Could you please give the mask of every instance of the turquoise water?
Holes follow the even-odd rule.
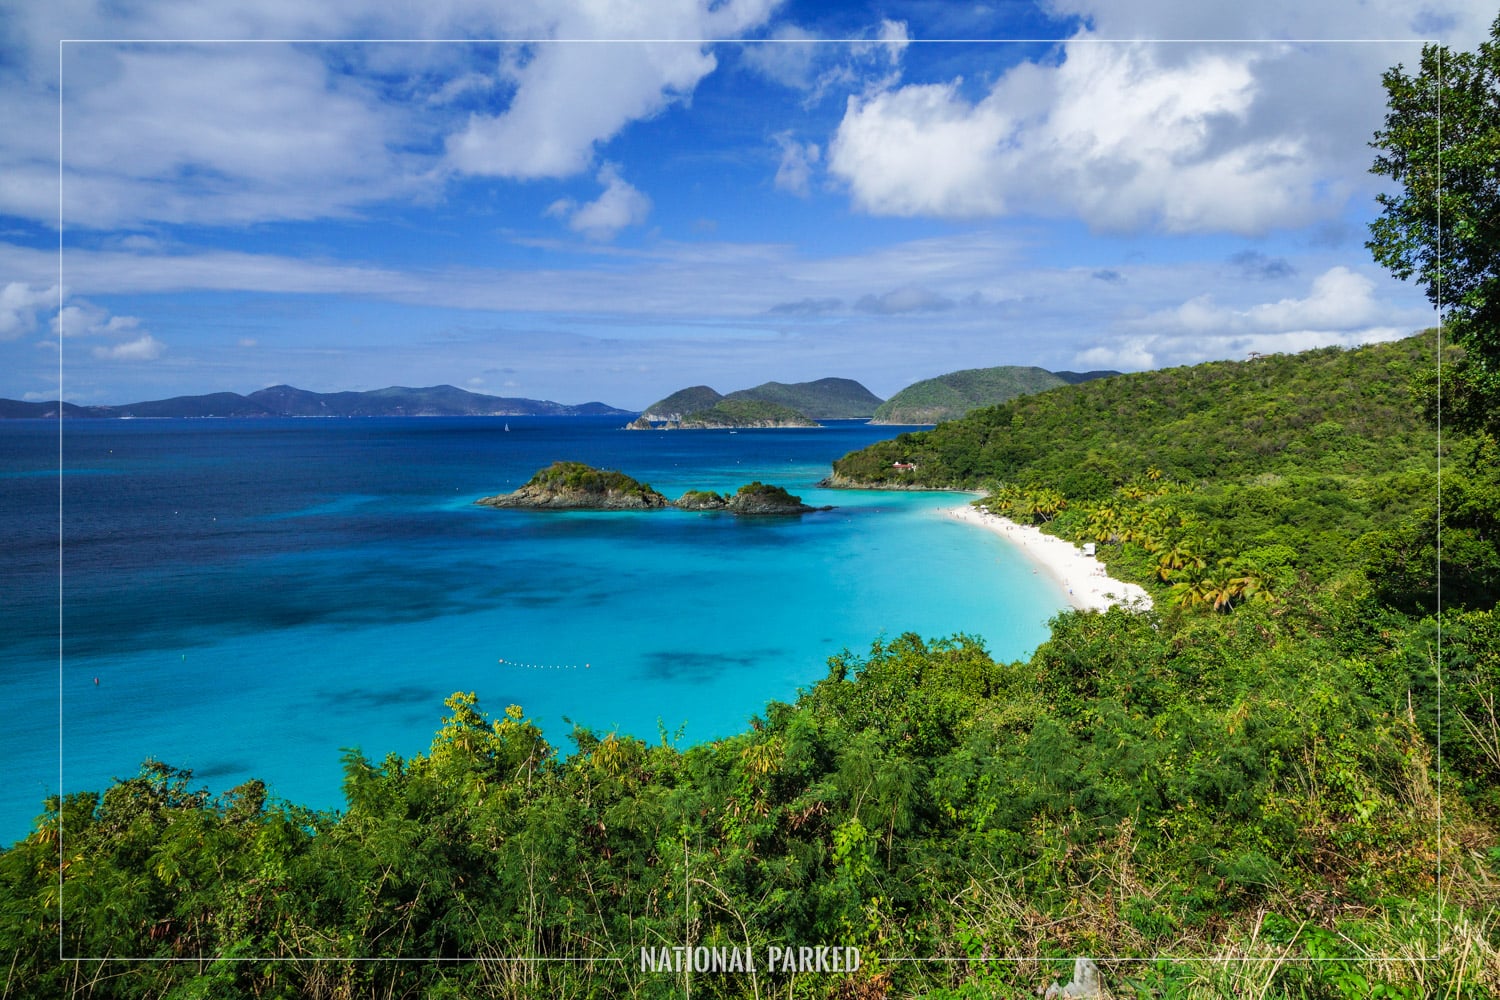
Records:
[[[827,657],[909,631],[928,637],[973,633],[999,658],[1028,656],[1066,598],[999,537],[941,516],[963,495],[829,491],[814,487],[838,455],[889,434],[857,423],[803,431],[625,433],[616,421],[516,419],[459,420],[70,422],[58,478],[56,426],[26,421],[1,425],[0,514],[15,523],[14,590],[4,612],[3,685],[14,719],[0,743],[19,776],[0,801],[0,836],[21,837],[48,793],[102,788],[112,777],[132,775],[147,755],[187,768],[216,793],[257,776],[278,796],[315,807],[340,806],[340,748],[358,746],[371,758],[424,751],[445,712],[441,701],[453,691],[474,691],[491,715],[517,703],[565,751],[570,725],[693,742],[737,732],[772,699],[787,700],[825,675]],[[515,487],[556,457],[621,469],[675,497],[690,487],[729,491],[753,479],[776,483],[829,510],[792,519],[744,519],[721,513],[547,513],[474,508],[474,497]],[[62,669],[58,670],[58,480],[62,488]]]

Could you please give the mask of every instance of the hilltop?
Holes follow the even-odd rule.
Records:
[[[1034,366],[999,366],[957,371],[915,383],[900,391],[875,410],[872,422],[878,424],[934,424],[961,417],[975,409],[1004,402],[1015,397],[1118,374],[1112,371],[1076,372],[1052,372]]]
[[[772,381],[754,387],[721,394],[709,386],[699,385],[679,390],[647,407],[642,414],[647,421],[662,422],[686,421],[726,400],[772,404],[791,410],[805,421],[868,418],[874,413],[882,401],[860,383],[849,379],[829,377],[813,381],[789,384]]]
[[[840,378],[824,378],[810,382],[787,384],[771,381],[752,388],[728,393],[726,399],[746,399],[782,405],[799,412],[814,420],[855,419],[870,417],[883,402],[858,381]]]
[[[680,421],[686,415],[709,409],[723,399],[723,395],[707,385],[698,385],[679,390],[647,407],[640,416],[647,421],[666,422]]]

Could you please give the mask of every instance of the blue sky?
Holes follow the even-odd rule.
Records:
[[[186,0],[9,4],[0,20],[0,397],[110,403],[287,383],[322,391],[447,383],[486,393],[640,408],[684,385],[707,383],[725,392],[771,379],[858,378],[881,397],[946,370],[1002,364],[1130,370],[1403,336],[1436,320],[1419,291],[1382,273],[1363,246],[1379,188],[1367,143],[1383,117],[1382,69],[1418,59],[1422,37],[1473,49],[1494,14],[1457,1],[1210,4],[1139,0],[775,4],[769,0],[532,3],[456,0],[400,11],[369,3],[250,0],[229,11]],[[446,41],[281,43],[232,40],[356,38]]]

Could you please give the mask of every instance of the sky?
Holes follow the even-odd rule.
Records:
[[[883,398],[918,380],[958,369],[1015,363],[1057,370],[1135,370],[1399,338],[1437,321],[1419,288],[1386,275],[1363,246],[1389,181],[1370,174],[1372,136],[1384,121],[1383,70],[1417,63],[1424,39],[1472,51],[1497,13],[1460,0],[1270,0],[1257,4],[1167,0],[920,0],[842,3],[760,0],[327,2],[156,0],[0,0],[0,398],[119,403],[287,383],[317,391],[448,384],[487,394],[639,409],[681,387],[705,383],[723,392],[767,382],[853,377]]]

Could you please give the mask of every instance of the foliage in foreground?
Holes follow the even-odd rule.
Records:
[[[791,990],[801,996],[980,996],[1001,985],[1029,989],[1062,971],[1071,955],[1179,955],[1199,962],[1106,962],[1106,976],[1118,995],[1161,995],[1257,981],[1261,996],[1358,996],[1380,984],[1388,996],[1429,996],[1435,983],[1459,983],[1446,995],[1478,997],[1500,986],[1494,906],[1499,855],[1478,789],[1495,787],[1496,761],[1447,714],[1456,745],[1445,774],[1434,771],[1435,718],[1408,694],[1433,689],[1435,620],[1412,622],[1356,597],[1314,604],[1248,605],[1229,618],[1183,612],[1065,613],[1030,662],[998,663],[964,636],[928,644],[911,635],[830,661],[829,677],[733,739],[686,748],[576,730],[572,753],[559,757],[517,707],[488,720],[473,695],[456,695],[427,755],[374,762],[351,750],[346,758],[347,811],[320,815],[268,800],[255,781],[213,799],[184,773],[151,761],[137,778],[51,804],[35,833],[0,856],[1,941],[13,959],[5,995],[487,996],[678,995],[682,977],[638,971],[641,946],[845,943],[863,948],[864,968],[850,976],[798,976]],[[1482,692],[1500,684],[1494,611],[1450,614],[1442,654],[1449,671],[1476,675],[1467,719],[1484,723]],[[731,996],[789,987],[785,976],[695,977],[695,993]],[[59,932],[65,955],[179,959],[170,963],[57,963]],[[451,964],[360,962],[396,956],[451,960]],[[1445,860],[1445,899],[1434,891],[1438,852]],[[891,959],[940,956],[960,961],[921,966]],[[509,962],[515,957],[586,959],[576,963]],[[1005,955],[1059,959],[991,965]]]
[[[472,694],[456,694],[428,753],[410,759],[346,755],[346,811],[326,815],[271,801],[256,781],[214,798],[185,773],[155,762],[103,792],[51,802],[32,835],[0,855],[0,947],[11,959],[0,996],[509,996],[682,996],[683,977],[639,970],[639,949],[670,946],[852,945],[865,965],[853,974],[694,976],[697,995],[861,998],[1029,996],[1079,954],[1098,955],[1113,996],[1484,997],[1500,992],[1500,846],[1500,714],[1496,442],[1482,434],[1447,442],[1442,520],[1431,506],[1436,439],[1398,400],[1426,341],[1307,356],[1166,372],[1154,384],[1198,404],[1137,421],[1105,382],[1056,391],[897,441],[902,456],[920,453],[924,476],[971,459],[1001,512],[1097,545],[1115,573],[1155,587],[1157,609],[1062,614],[1029,661],[997,664],[974,640],[901,638],[831,660],[828,677],[733,738],[691,748],[576,730],[564,755],[514,706],[488,719]],[[1249,404],[1281,407],[1267,447],[1251,439],[1195,474],[1193,453]],[[1032,423],[1071,422],[1074,432],[1020,460]],[[1440,565],[1447,599],[1441,616],[1424,602]]]

